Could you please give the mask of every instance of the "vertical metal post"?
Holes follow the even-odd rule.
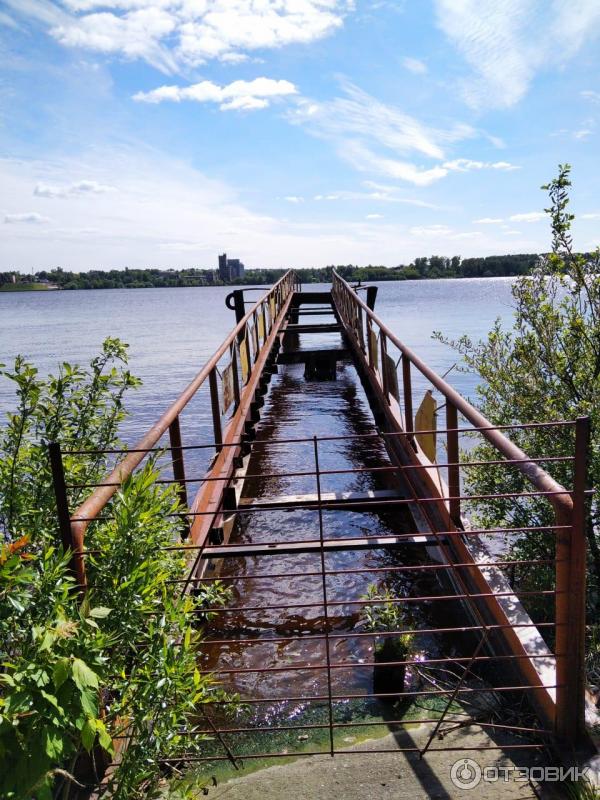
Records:
[[[245,315],[245,304],[243,290],[239,289],[235,289],[233,293],[234,299],[234,308],[236,319],[236,325],[242,320]]]
[[[586,497],[590,426],[590,417],[581,417],[576,420],[575,435],[575,459],[572,500],[573,506],[570,514],[556,514],[556,525],[569,527],[557,530],[556,565],[556,674],[556,733],[559,740],[575,748],[585,732],[585,629],[586,607]]]
[[[264,303],[260,305],[259,315],[262,320],[263,334],[263,340],[261,343],[261,349],[268,337],[265,305]]]
[[[407,433],[412,433],[414,429],[413,415],[412,396],[411,369],[411,364],[408,358],[403,353],[402,360],[403,394],[404,400],[405,428]],[[408,441],[412,441],[412,437],[408,437]]]
[[[456,525],[460,525],[461,519],[459,451],[458,416],[456,406],[447,399],[446,407],[447,449],[448,472],[449,506],[451,519]]]
[[[240,396],[240,388],[238,367],[237,358],[237,353],[235,343],[232,343],[230,349],[232,372],[234,396],[234,411],[237,411],[240,404],[241,397]]]
[[[57,512],[61,541],[64,552],[71,552],[70,567],[76,578],[80,591],[84,591],[86,586],[85,566],[83,556],[77,547],[72,530],[61,448],[59,442],[50,442],[49,447],[49,455]]]
[[[313,436],[316,481],[317,487],[318,509],[320,553],[324,615],[326,656],[328,691],[329,730],[330,738],[330,755],[333,757],[335,753],[333,733],[333,709],[331,675],[330,637],[330,625],[328,613],[328,602],[324,547],[324,534],[322,504],[322,498],[317,437]]]
[[[169,434],[173,474],[174,479],[177,485],[177,493],[181,503],[184,508],[188,508],[188,502],[185,478],[185,470],[179,416],[176,416],[169,426]],[[189,523],[185,522],[189,529]]]
[[[366,292],[366,304],[371,311],[375,310],[374,309],[378,290],[378,286],[368,286]]]
[[[384,333],[380,329],[380,342],[381,364],[381,382],[385,400],[389,404],[388,384],[386,366],[386,358],[387,354],[386,337]]]
[[[217,453],[220,452],[223,439],[222,438],[221,413],[219,400],[216,368],[213,368],[209,374],[209,382],[211,405],[213,422],[214,438]]]

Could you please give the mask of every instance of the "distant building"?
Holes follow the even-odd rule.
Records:
[[[218,256],[218,267],[219,277],[222,281],[227,282],[229,281],[230,277],[227,261],[227,257],[226,253]]]
[[[228,266],[230,270],[230,276],[232,280],[244,277],[244,264],[238,259],[228,259]]]
[[[238,259],[228,259],[226,253],[218,256],[218,266],[219,278],[225,283],[244,277],[244,264]]]

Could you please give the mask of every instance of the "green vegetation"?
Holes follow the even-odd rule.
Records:
[[[404,629],[405,632],[394,638],[387,638],[380,644],[376,646],[376,651],[390,655],[397,656],[397,660],[405,659],[410,654],[414,636],[410,631],[411,627],[397,596],[388,588],[380,588],[375,584],[371,584],[360,600],[368,601],[369,605],[365,605],[362,610],[366,630],[373,632],[390,632]],[[390,658],[381,660],[395,660]]]
[[[506,330],[498,320],[486,341],[474,342],[466,337],[450,343],[462,354],[467,369],[476,372],[482,379],[478,389],[480,408],[495,425],[551,421],[589,415],[592,421],[589,478],[590,486],[600,486],[600,286],[600,250],[587,256],[574,253],[570,231],[573,215],[568,212],[570,177],[570,166],[561,164],[557,177],[543,188],[549,193],[553,243],[552,253],[541,261],[532,274],[517,281],[512,289],[517,311],[513,328]],[[586,532],[588,547],[588,617],[589,621],[588,666],[592,683],[600,681],[600,505],[595,497],[590,505],[590,513]],[[552,525],[553,516],[549,503],[538,497],[518,501],[499,499],[477,503],[471,511],[483,527]],[[535,428],[511,432],[511,438],[532,457],[572,455],[573,450],[573,428]],[[484,466],[469,468],[466,489],[475,495],[526,491],[524,476],[513,468]],[[554,538],[549,532],[527,534],[512,540],[510,555],[517,559],[546,559],[554,554]],[[515,566],[513,584],[517,590],[526,592],[553,587],[553,566]],[[541,622],[553,618],[553,597],[524,598],[535,620]],[[550,471],[566,487],[573,486],[572,462],[553,462]],[[490,446],[484,443],[469,453],[469,461],[498,458]]]
[[[82,603],[69,567],[70,556],[60,546],[47,448],[48,441],[59,441],[64,450],[100,450],[115,446],[126,393],[139,384],[126,368],[126,345],[109,338],[88,370],[63,363],[57,375],[42,380],[33,366],[19,357],[12,370],[2,369],[0,374],[15,383],[18,404],[0,433],[0,661],[0,797],[15,800],[68,798],[75,785],[97,786],[117,746],[127,742],[113,771],[106,776],[112,796],[119,800],[158,797],[163,770],[160,759],[186,752],[198,752],[204,736],[182,736],[181,728],[194,728],[205,700],[224,697],[221,690],[195,667],[200,633],[192,628],[195,609],[205,598],[179,597],[172,582],[186,573],[181,552],[163,549],[179,537],[177,518],[169,515],[180,508],[175,493],[156,484],[157,470],[152,462],[124,484],[104,513],[105,520],[92,524],[86,536],[88,582],[91,587]],[[105,456],[66,454],[64,458],[67,485],[95,483],[109,467]],[[76,508],[83,498],[82,489],[69,489],[70,507]]]
[[[339,274],[351,281],[389,281],[423,279],[515,276],[527,274],[532,270],[539,259],[537,254],[519,254],[462,259],[458,256],[448,257],[434,256],[417,258],[412,264],[393,267],[341,265],[335,267]],[[222,285],[215,270],[195,269],[155,269],[93,270],[81,273],[69,272],[59,268],[49,271],[40,271],[36,277],[64,289],[162,288]],[[233,285],[273,284],[285,274],[286,269],[247,269],[244,278],[233,281]],[[7,271],[0,274],[0,291],[16,291],[24,285],[31,285],[29,276]],[[330,283],[333,266],[322,268],[302,268],[299,272],[304,283]],[[17,283],[11,283],[15,274]]]
[[[56,287],[46,283],[20,281],[16,283],[4,283],[0,282],[0,292],[10,292],[33,291],[49,291],[55,289]]]

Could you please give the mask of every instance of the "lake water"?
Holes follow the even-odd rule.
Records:
[[[60,361],[84,363],[95,355],[106,336],[117,336],[130,345],[130,365],[133,373],[143,379],[144,387],[130,396],[128,406],[133,415],[126,427],[126,439],[136,438],[182,390],[211,355],[234,324],[234,315],[223,304],[229,287],[41,292],[0,294],[0,363],[10,364],[17,354],[23,354],[44,373],[55,370]],[[452,339],[465,334],[477,339],[484,336],[498,315],[508,322],[512,316],[511,278],[391,282],[380,283],[376,311],[397,335],[441,375],[456,362],[456,353],[431,338],[432,331],[439,330]],[[459,391],[471,396],[476,384],[475,377],[453,371],[448,379]],[[14,408],[14,392],[10,382],[0,378],[0,413]],[[209,409],[198,406],[198,423],[202,430],[208,423]],[[306,284],[306,291],[330,288]],[[258,298],[258,292],[247,292],[247,298]],[[422,389],[416,379],[415,389]]]

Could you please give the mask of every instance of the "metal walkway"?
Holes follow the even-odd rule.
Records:
[[[585,742],[585,547],[586,457],[589,434],[589,419],[544,424],[571,442],[571,452],[562,456],[529,458],[508,438],[512,430],[539,425],[494,426],[415,355],[374,314],[375,291],[368,290],[366,301],[334,272],[331,292],[304,292],[291,271],[246,312],[242,289],[232,293],[238,324],[197,377],[135,447],[118,453],[119,463],[99,487],[64,486],[59,444],[50,445],[63,544],[73,550],[73,568],[85,592],[85,529],[104,514],[120,484],[152,453],[169,447],[173,474],[162,481],[176,483],[183,505],[181,542],[172,546],[190,554],[190,575],[177,590],[192,591],[200,584],[222,579],[223,564],[245,558],[259,571],[238,573],[234,580],[307,579],[320,586],[319,600],[275,601],[266,606],[228,605],[203,610],[219,617],[240,613],[264,615],[278,610],[288,617],[311,608],[321,622],[317,632],[279,635],[209,635],[206,646],[275,647],[297,641],[314,646],[310,661],[255,667],[229,665],[208,670],[225,682],[231,675],[283,672],[317,676],[310,692],[269,697],[248,695],[241,698],[248,707],[292,701],[326,708],[325,718],[313,723],[235,725],[215,706],[210,727],[193,732],[215,734],[221,751],[212,750],[204,760],[237,759],[236,744],[245,733],[275,735],[284,731],[328,731],[327,747],[301,755],[339,752],[335,732],[362,723],[342,721],[338,711],[351,700],[439,699],[441,706],[433,717],[419,720],[430,729],[418,752],[457,748],[446,743],[443,732],[457,723],[457,710],[463,698],[484,695],[515,697],[532,711],[530,725],[477,720],[480,728],[498,731],[506,727],[525,736],[520,744],[498,745],[498,749],[543,749],[551,745],[574,748]],[[304,364],[306,379],[334,381],[340,363],[356,368],[375,419],[375,431],[340,436],[264,437],[259,424],[272,377],[282,365]],[[431,665],[451,665],[455,675],[452,684],[431,682],[403,695],[401,691],[343,692],[344,674],[382,668],[379,661],[338,656],[354,642],[396,640],[406,632],[417,639],[435,635],[467,644],[467,651],[419,659],[421,674]],[[376,632],[335,628],[339,612],[377,606],[404,608],[458,603],[463,617],[460,624],[388,629]],[[466,503],[497,499],[515,505],[536,499],[552,508],[555,522],[545,527],[472,528],[463,514]],[[377,600],[351,595],[332,599],[332,580],[348,580],[359,573],[376,579],[379,574],[436,576],[437,590]],[[475,497],[461,494],[465,469],[486,466],[520,473],[526,488]],[[205,383],[209,388],[214,437],[211,443],[182,443],[179,416]],[[387,515],[402,522],[402,530],[391,535],[326,535],[327,514]],[[325,469],[322,463],[323,448],[337,441],[368,449],[375,441],[385,452],[384,464],[352,469]],[[533,530],[548,537],[548,559],[521,561],[491,554],[486,543],[497,537],[518,537]],[[311,451],[312,469],[251,473],[252,457],[273,447],[303,445]],[[420,430],[413,405],[412,374],[417,369],[445,406],[445,427]],[[333,555],[377,551],[403,553],[420,552],[420,563],[400,562],[378,567],[333,564]],[[313,491],[256,498],[246,494],[251,481],[297,477],[315,482]],[[539,592],[519,592],[510,584],[511,569],[544,564],[553,570],[553,580]],[[248,542],[231,539],[239,520],[277,515],[266,540]],[[381,488],[343,491],[324,490],[328,477],[361,473],[377,477]],[[468,461],[459,446],[461,437],[476,437],[492,446],[496,455],[487,462]],[[554,600],[554,618],[534,621],[525,608],[532,594]],[[203,476],[187,477],[186,466],[194,450],[215,450],[210,466]],[[563,488],[544,470],[558,460],[573,464],[573,487]],[[69,510],[68,491],[87,487],[94,491],[76,511]],[[398,675],[417,668],[413,658],[387,660],[384,667]],[[311,343],[331,333],[342,337],[341,347]],[[407,723],[397,709],[384,723],[394,729]],[[497,681],[482,680],[478,669],[493,664]],[[291,755],[266,749],[243,758]],[[314,558],[311,568],[293,566],[300,556]],[[317,522],[309,532],[303,528],[307,514]],[[187,493],[191,483],[200,486],[192,500]]]

